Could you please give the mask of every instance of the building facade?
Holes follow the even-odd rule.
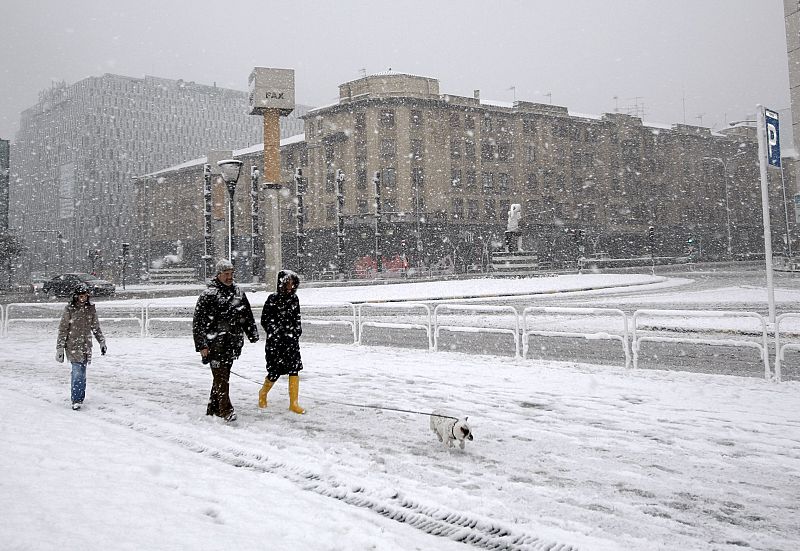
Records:
[[[41,92],[38,103],[22,113],[12,160],[12,226],[20,230],[30,254],[21,271],[47,273],[92,269],[110,278],[116,277],[113,267],[119,260],[122,243],[131,243],[139,230],[135,225],[132,177],[202,155],[209,150],[243,147],[261,140],[262,129],[259,120],[247,114],[248,100],[245,92],[177,80],[152,77],[136,78],[106,74],[67,85],[61,83]]]
[[[572,114],[564,107],[520,101],[510,104],[482,101],[477,90],[473,98],[440,94],[437,79],[393,73],[370,76],[340,85],[339,103],[305,113],[305,139],[283,144],[281,154],[284,189],[282,215],[284,264],[309,275],[329,270],[352,274],[377,261],[376,248],[383,264],[401,260],[405,266],[486,269],[495,250],[502,249],[510,204],[522,204],[522,248],[551,263],[573,263],[581,254],[606,253],[613,257],[700,255],[704,259],[749,258],[764,253],[755,129],[741,126],[713,134],[708,128],[684,125],[651,125],[634,116],[613,113],[595,117]],[[186,238],[202,228],[202,167],[170,169],[146,179],[140,195],[159,205],[180,199],[196,223],[177,222],[144,206],[141,215],[161,217],[144,247]],[[787,203],[780,175],[771,174],[770,188],[775,253],[786,250]],[[251,215],[246,196],[237,199],[236,224],[246,224]],[[260,167],[261,159],[242,150],[241,159]],[[302,190],[293,174],[299,167],[303,171]],[[179,231],[158,231],[162,224],[174,224]],[[786,182],[793,182],[792,166],[787,166]]]

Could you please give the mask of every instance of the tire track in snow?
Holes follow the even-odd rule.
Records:
[[[234,447],[223,449],[153,426],[122,419],[111,409],[95,410],[97,416],[110,423],[128,428],[150,437],[175,444],[190,451],[207,456],[232,466],[281,477],[296,484],[305,491],[310,491],[360,508],[367,509],[397,522],[405,524],[429,534],[469,545],[475,548],[503,551],[580,551],[577,546],[549,541],[527,534],[512,531],[499,523],[485,520],[467,513],[450,511],[440,507],[424,505],[397,492],[387,495],[379,495],[360,486],[349,486],[329,476],[324,477],[311,470],[298,468],[283,462],[271,460],[268,456]]]

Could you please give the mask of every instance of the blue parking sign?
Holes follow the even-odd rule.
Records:
[[[767,145],[767,156],[769,164],[776,167],[781,167],[780,139],[779,134],[779,116],[777,112],[764,108],[765,117]]]

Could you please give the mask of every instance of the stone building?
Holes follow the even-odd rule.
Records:
[[[30,252],[22,272],[97,271],[109,278],[115,278],[122,243],[132,243],[139,230],[134,224],[133,177],[201,155],[211,149],[229,149],[247,146],[261,139],[261,123],[249,114],[247,93],[198,83],[152,77],[137,78],[106,74],[99,77],[90,77],[70,85],[61,83],[41,92],[38,103],[22,113],[12,159],[12,227],[19,229]],[[299,119],[286,120],[288,126],[297,126]],[[54,241],[58,234],[64,237],[57,245]]]
[[[522,204],[522,248],[552,263],[573,263],[581,254],[606,253],[613,257],[701,255],[704,259],[747,258],[764,253],[755,129],[741,126],[714,133],[707,128],[684,125],[651,125],[636,117],[617,113],[591,116],[570,113],[566,107],[518,101],[511,104],[483,101],[477,90],[472,98],[441,94],[437,79],[394,73],[374,75],[340,85],[339,103],[305,113],[305,139],[282,145],[282,179],[285,185],[282,216],[284,264],[310,275],[328,270],[352,273],[375,256],[376,246],[385,262],[399,257],[409,266],[435,267],[446,260],[458,270],[486,268],[493,251],[501,248],[510,204]],[[143,194],[158,204],[180,200],[196,222],[193,228],[166,215],[163,224],[173,224],[179,232],[163,233],[155,221],[149,247],[202,230],[202,166],[169,169],[143,179]],[[785,250],[786,203],[780,177],[771,172],[772,217],[775,252]],[[307,182],[299,228],[294,171],[300,167]],[[238,195],[236,224],[249,224],[249,198]],[[233,153],[247,162],[261,164],[260,153],[251,158],[245,150]],[[339,203],[337,174],[343,174],[342,199]],[[376,202],[374,179],[378,173],[380,196]],[[375,210],[378,202],[382,213],[376,228]],[[239,181],[246,190],[250,181]],[[182,196],[191,189],[193,198]]]

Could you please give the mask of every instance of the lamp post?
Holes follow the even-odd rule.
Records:
[[[221,172],[222,177],[226,184],[229,195],[229,260],[235,264],[234,243],[235,243],[234,216],[234,196],[235,190],[240,174],[242,165],[242,161],[231,159],[227,159],[216,162]]]

